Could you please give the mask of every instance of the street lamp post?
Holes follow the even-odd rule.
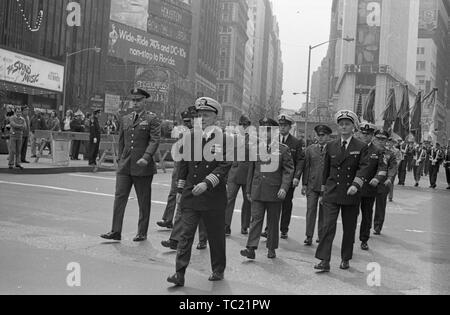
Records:
[[[306,97],[306,109],[305,130],[305,140],[307,144],[308,136],[308,120],[310,92],[311,69],[311,62],[312,50],[313,50],[319,47],[332,42],[335,42],[341,39],[347,42],[352,42],[356,39],[353,38],[348,37],[344,38],[338,38],[324,42],[320,44],[313,46],[310,45],[309,48],[308,70],[307,86]]]
[[[63,102],[63,106],[62,113],[63,117],[64,117],[66,109],[66,100],[67,88],[68,68],[68,61],[71,56],[87,51],[93,50],[97,53],[99,53],[101,52],[101,48],[95,47],[91,48],[89,48],[83,49],[79,51],[71,53],[66,53],[65,61],[64,76],[64,85]]]

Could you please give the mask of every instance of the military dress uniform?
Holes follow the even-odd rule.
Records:
[[[403,143],[400,147],[401,156],[401,160],[399,163],[398,171],[399,185],[404,186],[407,174],[407,159],[406,155],[409,149],[409,145],[405,143]]]
[[[430,187],[432,188],[436,188],[437,179],[440,168],[440,166],[444,158],[444,153],[440,148],[435,146],[430,150],[429,154],[430,158],[429,165],[429,171]]]
[[[369,164],[367,172],[367,180],[364,184],[361,190],[361,212],[362,218],[360,230],[360,240],[363,244],[361,246],[363,250],[368,250],[369,248],[367,244],[370,238],[375,203],[378,190],[378,185],[383,182],[387,176],[387,163],[384,162],[384,153],[385,149],[377,146],[373,143],[368,144],[368,150]],[[367,132],[372,134],[376,131],[376,126],[369,123],[363,123],[360,127],[362,132]],[[375,188],[370,183],[374,178],[378,184]]]
[[[168,281],[177,285],[184,285],[184,275],[190,262],[192,247],[196,230],[201,220],[204,222],[207,232],[210,249],[211,261],[213,276],[209,279],[213,281],[222,280],[226,266],[225,217],[225,211],[227,204],[227,192],[226,188],[227,178],[232,162],[228,162],[226,147],[227,140],[221,129],[217,128],[207,133],[194,129],[190,137],[184,141],[183,150],[189,146],[193,148],[189,159],[180,161],[179,178],[179,192],[181,196],[180,206],[182,231],[176,258],[176,276],[168,279]],[[198,111],[214,111],[217,115],[222,108],[218,102],[209,98],[200,98],[196,103]],[[194,197],[193,190],[198,184],[206,184],[208,189],[202,194]],[[206,159],[204,153],[206,149],[210,148],[213,159]],[[202,150],[201,159],[196,152],[199,146]]]
[[[268,258],[276,258],[275,250],[279,247],[279,224],[283,200],[279,199],[278,195],[281,189],[287,193],[291,187],[294,175],[295,169],[293,160],[291,156],[289,147],[274,141],[268,148],[268,157],[263,157],[259,151],[257,161],[250,164],[247,183],[247,193],[251,198],[252,203],[250,231],[246,250],[241,251],[241,255],[250,259],[255,259],[255,250],[258,249],[265,216],[267,211],[268,233],[267,247],[269,251]],[[260,126],[276,126],[279,124],[271,119],[260,121]],[[277,167],[271,172],[267,172],[263,169],[272,163],[275,159],[278,163]]]
[[[157,151],[159,146],[161,134],[161,123],[155,114],[143,110],[141,113],[132,113],[124,117],[121,122],[118,153],[119,159],[119,163],[117,173],[112,232],[101,237],[108,239],[120,240],[126,206],[128,202],[131,189],[134,186],[137,195],[139,206],[139,216],[138,233],[136,239],[141,241],[146,239],[148,231],[151,207],[151,187],[154,175],[158,172],[153,157]],[[134,90],[131,94],[136,95],[142,94],[147,98],[150,96],[145,91],[139,90]],[[136,164],[140,159],[145,159],[148,163],[146,167]]]
[[[94,166],[97,164],[97,158],[99,154],[99,151],[101,139],[101,129],[98,118],[95,115],[99,114],[102,111],[98,110],[93,113],[93,117],[91,118],[91,122],[89,126],[89,134],[90,132],[89,141],[89,165]]]
[[[366,144],[353,137],[347,140],[341,139],[336,140],[328,144],[325,157],[323,179],[323,190],[324,194],[322,199],[324,216],[323,231],[323,236],[316,252],[316,258],[323,262],[315,268],[322,271],[329,271],[329,263],[331,259],[332,248],[337,228],[337,222],[340,211],[342,210],[343,236],[341,255],[342,259],[341,269],[349,269],[348,262],[353,258],[353,251],[361,198],[361,190],[368,177],[369,163],[368,148]],[[344,119],[352,121],[355,126],[358,126],[358,117],[353,113],[349,111],[341,111],[336,116],[338,122]],[[352,196],[348,195],[348,189],[353,186],[359,190],[357,194]]]
[[[384,180],[380,182],[377,188],[376,203],[374,221],[374,231],[375,235],[380,235],[385,221],[386,212],[388,195],[390,194],[392,188],[395,184],[395,178],[397,174],[398,170],[398,161],[395,152],[385,148],[383,155],[383,162],[387,168],[387,175]],[[390,135],[385,131],[379,131],[375,137],[386,137],[386,140]],[[386,185],[389,180],[390,185]]]
[[[280,134],[280,143],[289,147],[292,158],[294,162],[295,169],[294,174],[294,179],[296,179],[300,182],[303,173],[305,160],[305,152],[303,148],[303,142],[290,134],[284,137]],[[282,238],[286,238],[289,231],[289,228],[292,216],[293,202],[296,186],[295,188],[292,182],[287,193],[287,195],[282,205],[282,212],[281,217],[280,230],[282,234]],[[294,120],[290,117],[286,115],[281,115],[278,119],[279,124],[287,124],[291,125],[294,124]]]
[[[446,173],[446,177],[448,186],[447,189],[450,190],[450,146],[447,146],[446,150],[445,151],[444,166]]]
[[[249,138],[248,134],[240,135],[237,138],[242,137],[242,144],[238,143],[239,139],[237,139],[235,144],[238,151],[238,145],[244,145],[246,155],[244,161],[235,160],[229,173],[227,189],[228,195],[228,203],[226,211],[226,234],[231,235],[231,225],[236,203],[237,196],[240,190],[242,190],[244,203],[243,201],[241,216],[241,234],[247,234],[250,226],[251,212],[251,204],[247,197],[246,190],[247,192],[247,180],[250,163],[248,162],[247,151]],[[242,116],[240,119],[240,126],[251,125],[251,123],[248,117]]]
[[[325,156],[327,143],[323,146],[317,144],[307,147],[305,154],[305,162],[303,176],[303,187],[306,187],[307,208],[306,223],[306,236],[308,241],[304,242],[308,245],[312,245],[312,240],[314,236],[315,229],[317,218],[318,206],[319,208],[318,235],[319,236],[318,240],[322,239],[323,213],[323,207],[321,203],[319,206],[319,200],[322,193],[322,186]],[[332,134],[332,130],[327,126],[317,126],[315,129],[317,134],[324,133],[329,135]]]

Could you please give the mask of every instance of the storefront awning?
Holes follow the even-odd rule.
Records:
[[[8,92],[12,92],[24,94],[29,95],[55,95],[60,94],[60,93],[43,89],[33,87],[35,88],[19,84],[2,81],[0,79],[0,90]]]

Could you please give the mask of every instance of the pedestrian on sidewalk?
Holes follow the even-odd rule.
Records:
[[[85,131],[84,130],[85,126],[84,127],[83,113],[79,109],[75,114],[75,119],[72,120],[70,124],[71,130],[71,132],[77,133],[81,133]],[[72,160],[78,161],[79,159],[79,153],[81,144],[81,140],[75,140],[73,141],[72,152]]]
[[[450,145],[448,145],[445,150],[444,166],[446,173],[447,184],[448,184],[447,190],[450,190]]]
[[[11,127],[10,124],[10,119],[13,115],[14,117],[14,108],[12,105],[8,105],[6,108],[6,112],[1,124],[2,140],[3,138],[6,142],[6,144],[9,152],[10,134]]]
[[[23,131],[23,135],[21,153],[21,163],[27,164],[31,163],[26,159],[29,143],[30,135],[30,128],[31,128],[30,124],[29,111],[29,107],[27,106],[23,106],[22,109],[22,116],[25,122],[25,127]]]
[[[9,160],[9,169],[13,169],[15,165],[15,167],[22,170],[24,169],[21,165],[21,153],[23,137],[23,133],[26,127],[26,123],[24,118],[22,116],[22,112],[20,107],[16,107],[14,112],[14,116],[11,117],[9,121],[11,129],[10,132]]]
[[[37,149],[40,149],[41,143],[42,145],[42,141],[39,137],[38,139],[35,134],[36,130],[46,130],[46,123],[43,117],[42,116],[41,112],[35,110],[35,113],[31,120],[30,124],[30,128],[31,134],[30,133],[31,141],[31,158],[36,158],[37,156]]]
[[[90,126],[89,130],[90,134],[89,147],[89,166],[96,166],[97,164],[97,159],[99,152],[100,145],[101,139],[101,130],[99,122],[99,118],[101,111],[99,110],[94,111],[94,112],[90,122]]]

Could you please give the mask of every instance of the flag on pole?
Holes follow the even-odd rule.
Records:
[[[387,131],[391,131],[392,125],[395,121],[397,117],[397,110],[396,105],[395,92],[394,88],[391,88],[388,95],[386,109],[383,116],[384,124],[384,130]]]
[[[401,106],[399,112],[395,121],[394,130],[394,132],[398,134],[402,139],[406,139],[409,135],[410,129],[410,112],[409,91],[408,86],[405,86],[404,91],[403,89],[403,94]]]
[[[361,118],[363,115],[363,100],[362,91],[360,90],[357,106],[357,110],[356,113],[359,119],[361,120]]]
[[[376,90],[374,87],[370,92],[367,100],[363,117],[364,120],[370,123],[375,124],[375,109],[374,111],[375,106]]]
[[[422,129],[421,125],[422,121],[422,93],[420,90],[416,98],[414,107],[412,112],[411,127],[411,132],[415,138],[415,139],[417,143],[421,143],[422,141]]]

